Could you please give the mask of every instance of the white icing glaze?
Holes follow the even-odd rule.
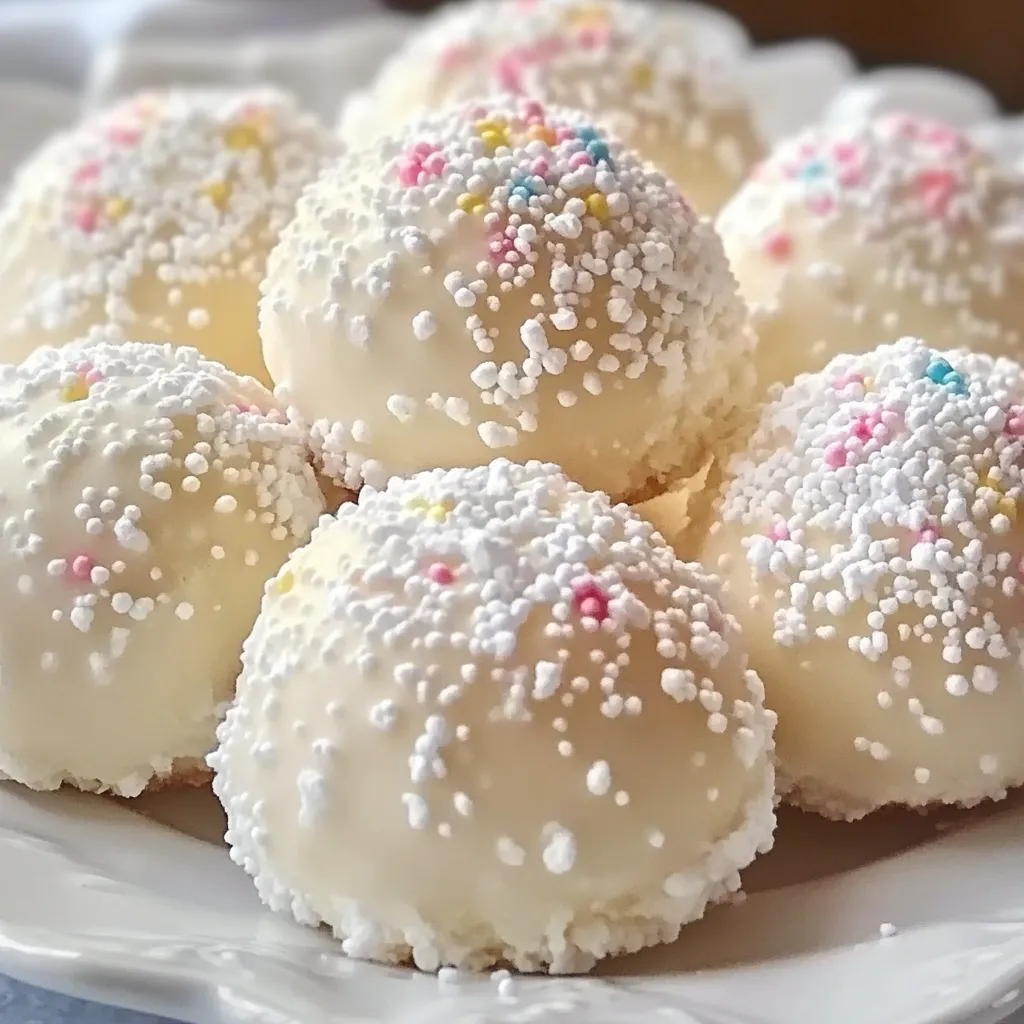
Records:
[[[85,343],[58,349],[42,349],[20,366],[0,367],[0,519],[0,773],[38,789],[54,788],[65,782],[133,797],[154,779],[201,768],[224,705],[231,697],[242,642],[256,616],[265,581],[309,534],[324,507],[302,439],[262,386],[202,359],[197,351],[166,345]]]
[[[590,2],[578,0],[475,0],[452,8],[444,7],[385,64],[367,99],[375,124],[393,130],[424,110],[505,91],[584,110],[669,176],[702,213],[714,214],[739,185],[749,169],[762,155],[763,147],[746,99],[734,83],[737,74],[721,46],[706,53],[706,37],[669,12],[637,0]],[[359,146],[366,142],[362,132],[346,141]]]
[[[576,113],[515,99],[465,105],[432,115],[370,148],[347,152],[307,190],[269,263],[259,319],[267,367],[297,416],[310,423],[328,471],[352,487],[434,467],[482,465],[500,453],[521,461],[536,458],[557,462],[585,486],[622,496],[691,469],[745,399],[751,385],[745,311],[718,239],[665,178]]]
[[[215,788],[228,814],[227,839],[267,904],[313,926],[326,921],[356,957],[478,969],[503,960],[523,970],[578,971],[604,956],[674,939],[682,926],[739,885],[738,872],[773,841],[773,714],[763,708],[761,681],[747,667],[734,621],[720,612],[714,586],[697,565],[681,563],[651,527],[626,508],[570,482],[555,466],[498,461],[472,470],[435,470],[373,490],[322,522],[309,545],[295,553],[270,587],[245,651],[237,701],[218,732]]]
[[[704,548],[705,562],[724,580],[726,603],[741,622],[753,664],[764,678],[769,701],[781,716],[778,740],[781,783],[799,801],[831,815],[854,817],[887,803],[974,802],[1005,796],[1006,787],[1024,782],[1024,757],[1019,726],[1024,710],[1022,647],[1024,540],[1018,515],[1024,495],[1024,372],[1018,363],[960,351],[938,353],[919,340],[906,339],[861,356],[838,356],[820,374],[804,376],[774,399],[748,449],[734,460],[716,524]]]
[[[255,309],[267,254],[292,214],[302,187],[314,178],[324,158],[338,148],[329,131],[285,95],[269,88],[237,91],[177,91],[137,95],[55,137],[22,166],[0,212],[0,358],[16,363],[39,345],[60,345],[88,336],[111,343],[127,339],[191,344],[235,370],[269,382],[260,352]]]
[[[841,352],[868,352],[880,341],[908,335],[922,337],[940,348],[965,346],[1001,357],[1021,354],[1024,315],[1024,179],[946,125],[898,114],[813,127],[781,144],[721,212],[717,224],[759,337],[755,361],[762,383],[790,382],[801,372],[816,371]]]

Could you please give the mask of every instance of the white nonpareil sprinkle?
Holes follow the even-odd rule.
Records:
[[[648,523],[600,493],[587,492],[553,465],[498,460],[477,469],[439,470],[391,480],[383,492],[368,487],[319,529],[267,588],[262,613],[245,648],[237,701],[218,733],[215,788],[228,813],[228,839],[269,905],[294,912],[296,898],[333,927],[349,950],[377,960],[409,955],[419,965],[484,966],[505,959],[524,969],[569,969],[632,942],[621,929],[640,929],[646,945],[701,911],[712,892],[769,840],[773,785],[770,755],[775,716],[763,708],[763,687],[736,647],[735,622],[720,610],[714,584],[697,565],[682,563]],[[691,821],[677,806],[649,800],[648,782],[661,794],[664,780],[636,771],[638,722],[656,727],[668,714],[715,752],[715,773],[697,766],[683,743],[658,770],[673,771],[673,801],[724,802],[723,794],[745,793],[730,815],[732,834],[706,835],[698,857],[692,851]],[[648,906],[627,886],[609,902],[578,908],[576,874],[602,862],[609,841],[635,866],[637,892],[655,862],[656,899]],[[434,860],[439,840],[481,902],[452,921],[421,903],[414,863],[441,885],[446,865]],[[358,882],[360,859],[378,857],[403,877],[386,886],[400,924],[384,924],[377,898]],[[389,837],[386,856],[372,839],[338,857],[320,858],[370,807]],[[284,885],[275,851],[289,848],[301,827],[299,845],[328,871],[314,884],[303,870]],[[509,940],[490,913],[505,889],[523,899],[526,937]],[[700,692],[664,694],[658,685],[660,665],[690,669],[700,681]],[[558,928],[546,908],[530,908],[537,877],[559,887]],[[601,755],[595,760],[570,755],[573,740]],[[280,778],[285,760],[299,776],[293,788]],[[660,879],[676,877],[672,893],[661,891]],[[302,893],[331,892],[327,901]]]

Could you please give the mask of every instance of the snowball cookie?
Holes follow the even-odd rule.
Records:
[[[476,0],[436,17],[425,32],[417,33],[386,63],[371,92],[370,105],[384,127],[394,129],[422,110],[490,94],[513,92],[586,111],[670,177],[702,213],[713,215],[740,185],[750,169],[763,156],[763,145],[747,100],[734,84],[736,73],[720,46],[710,55],[704,54],[705,37],[659,7],[632,0],[586,3],[575,0]]]
[[[593,127],[583,115],[525,99],[465,104],[427,117],[368,149],[351,151],[329,167],[299,201],[297,216],[270,257],[260,313],[264,358],[295,414],[310,424],[328,471],[353,487],[431,468],[483,465],[499,455],[556,462],[583,485],[622,497],[689,468],[728,426],[729,417],[752,389],[746,313],[717,237],[658,171],[644,167],[622,143]]]
[[[1024,557],[1021,466],[1024,462],[1024,372],[1018,364],[962,351],[939,353],[920,341],[907,339],[861,356],[839,356],[817,375],[802,377],[768,408],[747,453],[736,459],[704,556],[707,567],[722,577],[728,607],[740,620],[751,657],[780,720],[778,748],[782,789],[796,802],[832,817],[854,818],[885,804],[971,803],[1004,796],[1007,788],[1024,781],[1024,675],[1021,640]]]
[[[40,345],[62,345],[86,336],[113,342],[127,339],[187,343],[238,372],[269,381],[260,352],[256,311],[267,255],[292,214],[298,195],[336,145],[326,129],[276,90],[178,91],[137,96],[53,139],[20,169],[0,213],[0,361],[18,362]]]
[[[213,746],[216,725],[233,692],[242,643],[257,615],[264,586],[294,548],[306,540],[323,507],[301,438],[262,386],[201,358],[197,351],[164,345],[95,343],[39,351],[22,365],[0,368],[0,517],[0,774],[40,790],[65,784],[132,797],[157,781],[182,781],[205,769],[202,759]]]
[[[1024,355],[1020,330],[1024,321],[1024,179],[945,125],[900,115],[887,115],[878,119],[817,126],[782,144],[724,209],[716,221],[760,338],[755,363],[763,383],[790,382],[800,373],[820,370],[835,354],[870,351],[879,341],[914,334],[941,348],[962,346],[996,355]]]
[[[264,902],[313,926],[325,921],[355,957],[477,969],[503,961],[523,970],[580,971],[602,957],[676,939],[679,928],[739,886],[738,871],[773,843],[773,714],[763,708],[761,681],[748,670],[736,623],[721,613],[714,588],[698,565],[680,562],[655,531],[628,509],[571,482],[553,465],[499,461],[470,470],[436,470],[371,490],[320,525],[310,545],[294,555],[270,587],[244,655],[237,700],[218,732],[215,789],[226,808],[233,859],[253,875]]]

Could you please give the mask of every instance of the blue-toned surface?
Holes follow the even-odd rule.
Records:
[[[176,1024],[167,1019],[104,1006],[60,996],[10,980],[0,974],[0,1024]],[[1024,1024],[1024,1009],[1009,1019],[1003,1024]]]
[[[13,981],[0,975],[0,1024],[173,1024],[164,1019],[113,1008],[60,996]]]

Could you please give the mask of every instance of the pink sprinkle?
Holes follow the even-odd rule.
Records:
[[[1013,406],[1008,411],[1005,431],[1008,435],[1016,437],[1024,437],[1024,407],[1020,406]]]
[[[141,136],[141,130],[137,125],[116,124],[109,128],[107,135],[110,141],[120,145],[132,145],[136,143]]]
[[[467,45],[454,45],[443,50],[439,57],[440,66],[445,70],[454,70],[460,67],[469,61],[472,55],[473,51],[471,47]]]
[[[882,415],[880,411],[876,410],[865,414],[858,418],[853,425],[851,432],[852,436],[856,437],[860,440],[865,442],[873,438],[878,427],[882,425]]]
[[[422,166],[425,173],[431,177],[438,177],[442,175],[447,165],[446,159],[443,154],[439,152],[435,152],[428,156],[424,161]]]
[[[96,208],[91,206],[83,206],[77,210],[74,216],[74,224],[81,230],[87,233],[91,233],[96,230],[98,223],[98,214]]]
[[[825,216],[831,213],[835,210],[835,201],[831,196],[824,194],[816,194],[808,198],[807,205],[811,212],[818,216]]]
[[[445,586],[452,584],[455,579],[455,575],[452,569],[447,565],[443,563],[434,563],[427,568],[427,576],[434,582],[440,585]]]
[[[608,618],[610,600],[608,595],[592,577],[586,577],[573,585],[574,603],[576,610],[582,617],[596,620],[600,622]]]
[[[401,184],[406,187],[412,187],[418,184],[422,166],[419,162],[412,160],[408,160],[399,167],[399,179]]]
[[[792,238],[788,233],[781,231],[774,231],[767,236],[764,243],[765,251],[773,258],[781,261],[786,260],[792,255],[793,243]]]
[[[519,256],[515,246],[515,236],[499,232],[492,236],[489,244],[490,260],[492,265],[497,266],[505,262],[518,262]]]
[[[94,179],[98,176],[101,166],[99,160],[91,160],[83,164],[74,172],[73,179],[76,183],[82,183]]]
[[[576,170],[584,166],[593,166],[593,161],[589,153],[584,151],[575,154],[570,158],[569,165],[571,170]]]
[[[843,187],[850,188],[859,184],[863,178],[863,169],[858,165],[842,168],[837,175],[837,180]]]
[[[519,53],[509,53],[498,58],[495,69],[498,80],[505,90],[515,93],[522,91],[522,75],[525,63]]]
[[[576,138],[576,133],[571,127],[563,126],[556,129],[556,139],[560,142],[568,141]]]
[[[71,565],[71,572],[78,580],[87,581],[91,579],[91,574],[95,564],[89,555],[81,554],[74,558]]]
[[[971,148],[969,143],[960,133],[950,126],[939,124],[932,124],[924,133],[924,138],[930,142],[953,149],[967,150]]]
[[[412,146],[412,154],[421,158],[429,156],[436,150],[436,146],[428,141],[421,141]]]
[[[840,142],[835,144],[832,151],[835,159],[839,162],[844,163],[854,159],[858,152],[858,148],[855,144],[848,142]]]
[[[774,525],[770,533],[771,538],[777,541],[789,540],[790,536],[790,532],[788,526],[785,522],[781,521]]]
[[[842,443],[836,442],[827,447],[824,454],[826,463],[833,469],[841,468],[847,466],[848,456],[848,451]]]
[[[941,217],[946,214],[950,202],[956,193],[958,183],[955,173],[943,168],[932,168],[921,172],[915,179],[914,185],[928,212],[933,216]]]
[[[103,374],[98,370],[92,368],[85,372],[84,378],[87,385],[92,385],[103,379]]]
[[[578,40],[581,46],[587,49],[595,49],[607,43],[610,37],[610,34],[607,26],[596,26],[585,26],[581,28],[578,34]]]
[[[843,390],[852,383],[856,383],[863,384],[865,378],[862,374],[854,372],[843,376],[835,381],[834,386],[835,390],[839,391]]]
[[[536,176],[546,178],[550,170],[549,164],[547,160],[543,158],[537,158],[531,166],[531,173]]]
[[[528,122],[541,121],[545,118],[545,112],[543,104],[536,100],[526,100],[522,106],[522,112],[523,116]]]
[[[917,533],[916,537],[917,543],[935,543],[939,536],[939,531],[938,526],[934,523],[928,523]]]

